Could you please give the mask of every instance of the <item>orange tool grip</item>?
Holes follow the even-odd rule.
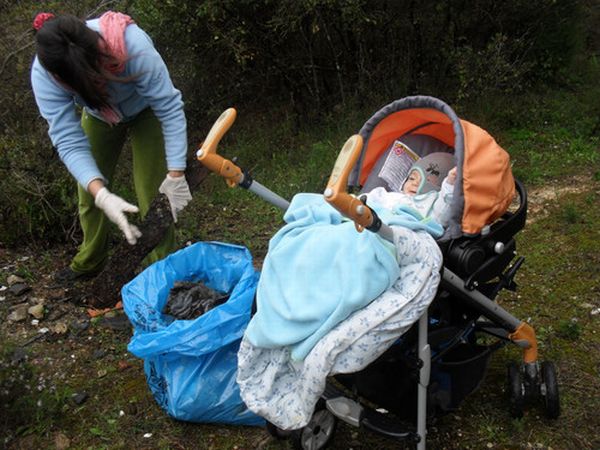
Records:
[[[211,171],[223,177],[230,187],[234,187],[242,181],[243,177],[242,170],[231,161],[215,153],[210,153],[197,158]]]
[[[237,114],[235,108],[229,108],[223,112],[213,125],[197,153],[197,159],[210,170],[224,178],[229,186],[233,187],[240,183],[243,179],[243,174],[241,169],[229,160],[217,154],[217,147],[222,138],[232,125],[236,118]]]

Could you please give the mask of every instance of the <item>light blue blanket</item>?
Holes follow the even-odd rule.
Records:
[[[337,211],[325,202],[322,195],[312,194],[298,194],[293,199],[283,219],[288,223],[271,238],[257,289],[257,312],[249,323],[245,336],[254,347],[273,348],[290,346],[293,360],[302,360],[322,337],[337,324],[345,319],[353,312],[365,306],[389,288],[399,276],[399,267],[394,253],[376,234],[369,232],[357,233],[353,222],[345,221]],[[416,230],[425,230],[435,236],[439,235],[441,228],[436,222],[421,220],[410,211],[399,209],[392,214],[382,211],[378,212],[389,225],[400,225]]]

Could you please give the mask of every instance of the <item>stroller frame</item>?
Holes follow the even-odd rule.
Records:
[[[493,300],[502,289],[516,290],[514,277],[524,260],[521,256],[509,267],[516,253],[513,236],[524,227],[527,213],[527,193],[522,183],[515,179],[515,187],[519,197],[517,211],[505,213],[475,237],[466,236],[439,243],[445,257],[440,287],[490,322],[477,322],[478,330],[500,339],[501,345],[489,346],[492,351],[510,341],[524,351],[522,365],[510,364],[508,370],[511,416],[522,417],[525,401],[542,399],[549,419],[558,417],[560,410],[555,368],[550,362],[539,363],[535,331],[529,324],[512,315]],[[335,417],[355,426],[363,426],[392,438],[413,441],[419,449],[425,449],[426,444],[428,409],[428,390],[432,368],[432,350],[428,341],[429,314],[426,310],[418,320],[416,352],[418,376],[416,428],[390,421],[385,415],[350,398],[329,383],[322,397],[321,407]],[[359,232],[366,228],[391,241],[392,232],[362,200],[348,194],[346,188],[351,171],[355,168],[363,142],[361,135],[353,135],[343,146],[324,193],[326,200],[344,215],[354,220]],[[239,186],[253,192],[268,202],[284,210],[289,206],[289,202],[256,181],[248,173],[232,162],[217,154],[218,143],[234,122],[236,115],[235,109],[229,108],[218,118],[197,154],[198,160],[214,172],[225,178],[230,187]],[[318,415],[322,423],[310,423],[305,428],[291,432],[279,429],[270,423],[266,428],[279,439],[293,437],[301,448],[322,448],[329,440],[333,431],[331,418]],[[452,116],[457,117],[449,106],[437,99],[419,96],[404,99],[409,105],[422,103],[431,108],[437,108]],[[472,255],[477,254],[480,259],[482,251],[486,259],[470,274],[468,268],[473,266]]]

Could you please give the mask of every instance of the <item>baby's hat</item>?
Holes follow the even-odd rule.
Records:
[[[421,182],[416,194],[423,194],[434,190],[439,191],[441,188],[442,182],[452,168],[456,165],[452,154],[443,152],[435,152],[421,158],[415,162],[409,171],[409,175],[413,170],[417,170],[421,176]]]

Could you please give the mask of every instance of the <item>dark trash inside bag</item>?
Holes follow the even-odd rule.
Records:
[[[226,302],[229,297],[227,294],[211,289],[201,282],[196,282],[176,281],[170,291],[164,310],[164,314],[169,315],[178,320],[192,320],[202,315],[211,309]]]
[[[237,353],[241,339],[249,321],[258,278],[249,251],[244,247],[214,242],[208,243],[200,242],[181,250],[150,266],[122,288],[123,307],[134,328],[134,334],[128,346],[129,351],[144,360],[144,367],[149,387],[160,406],[170,415],[178,420],[246,425],[264,425],[264,420],[247,409],[240,397],[237,381]],[[163,313],[174,282],[200,282],[212,290],[229,295],[228,300],[192,320],[177,320]]]

